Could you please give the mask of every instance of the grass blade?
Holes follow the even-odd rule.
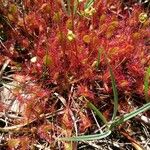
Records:
[[[103,121],[103,123],[107,125],[108,123],[106,119],[100,111],[90,102],[88,102],[88,107],[93,110],[98,117]]]
[[[97,70],[99,68],[100,60],[103,49],[101,47],[98,51],[98,57],[96,66]]]
[[[89,8],[93,5],[94,1],[95,0],[87,0],[86,5],[85,3],[84,9],[88,9]]]
[[[76,14],[77,13],[77,9],[79,4],[79,0],[75,0],[74,3],[73,13]]]
[[[111,134],[111,131],[109,130],[105,132],[100,134],[90,135],[79,136],[73,137],[64,138],[60,138],[57,140],[66,141],[86,141],[99,140],[105,138]]]
[[[124,115],[124,122],[134,117],[139,114],[148,110],[150,110],[150,102],[144,105],[140,108],[134,111]]]
[[[144,105],[140,108],[139,108],[136,110],[130,113],[126,114],[122,117],[113,122],[110,127],[110,130],[108,130],[101,134],[90,135],[86,135],[73,137],[60,138],[57,140],[66,141],[86,141],[99,140],[105,138],[111,134],[111,130],[115,127],[132,118],[141,113],[150,109],[150,103],[148,103]]]
[[[67,0],[67,11],[70,16],[71,13],[71,5],[70,0]]]
[[[148,91],[149,89],[149,83],[150,71],[150,67],[148,67],[146,73],[144,81],[144,89],[145,99],[148,103],[149,101]]]
[[[143,112],[148,111],[146,110],[150,110],[150,102],[137,109],[136,110],[124,115],[124,116],[120,118],[113,122],[110,128],[111,129],[121,124],[134,117],[138,115]]]
[[[106,53],[104,53],[106,60],[107,64],[109,68],[110,75],[112,86],[114,98],[114,109],[113,113],[112,120],[115,120],[116,114],[117,116],[118,106],[118,93],[117,89],[114,75],[111,67],[109,61],[108,63],[108,59]]]
[[[113,72],[111,66],[109,66],[109,67],[111,78],[112,85],[114,98],[114,109],[113,113],[112,120],[114,120],[117,114],[118,108],[118,94],[116,86],[116,84]]]

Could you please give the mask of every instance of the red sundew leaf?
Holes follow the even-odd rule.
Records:
[[[88,86],[81,85],[79,86],[78,87],[78,93],[79,95],[93,99],[94,99],[94,93],[93,95],[92,91],[91,91],[86,87]]]
[[[141,15],[142,10],[140,5],[134,5],[132,9],[132,13],[130,18],[128,18],[128,25],[133,28],[134,27],[135,27],[140,23],[139,18],[140,13]]]
[[[48,14],[52,13],[51,12],[51,7],[49,3],[46,3],[42,4],[42,5],[39,10],[43,13]]]
[[[111,77],[110,76],[109,70],[106,70],[102,77],[104,82],[106,82],[106,83],[110,80],[107,80]]]
[[[85,67],[85,71],[83,77],[86,79],[92,79],[93,78],[94,80],[94,74],[92,69],[91,68],[87,68],[87,70]],[[90,92],[91,96],[92,99],[92,92]]]
[[[42,48],[38,49],[37,49],[36,53],[38,57],[39,56],[41,58],[43,58],[45,54],[45,50]]]
[[[138,78],[136,81],[136,86],[134,86],[135,90],[136,93],[142,96],[144,96],[144,88],[143,84],[144,80],[143,82],[144,78],[143,80],[141,79],[139,80]],[[149,92],[148,94],[150,94]]]
[[[43,124],[45,125],[41,125],[38,129],[38,134],[42,140],[43,139],[44,139],[50,143],[53,141],[54,141],[54,137],[53,134],[55,130],[55,129],[54,125],[50,124]]]
[[[142,77],[143,77],[144,73],[144,69],[141,65],[140,61],[138,62],[134,62],[128,65],[128,70],[129,74],[135,77],[135,78]]]
[[[35,99],[39,99],[37,97],[34,99],[27,99],[29,100],[25,103],[24,108],[23,116],[24,114],[24,116],[27,120],[28,121],[32,120],[36,118],[39,118],[40,114],[42,114],[46,111],[45,108],[45,102],[42,102],[45,100],[39,101],[41,100],[36,100],[35,102]]]
[[[140,40],[142,37],[141,33],[139,32],[134,32],[132,35],[132,37],[135,42],[140,41]]]
[[[36,95],[36,96],[41,98],[48,97],[50,93],[51,92],[47,91],[42,90],[44,91],[40,90]]]
[[[112,105],[110,106],[108,106],[107,109],[105,109],[103,113],[102,113],[104,117],[105,117],[107,121],[111,119],[111,116],[113,108]]]
[[[80,132],[85,132],[87,128],[88,130],[89,126],[90,128],[92,124],[91,123],[90,119],[85,115],[81,112],[79,112],[80,119],[81,119],[79,124],[79,128]]]
[[[88,44],[89,44],[91,40],[91,36],[87,34],[83,36],[83,41]]]
[[[124,48],[120,49],[117,54],[118,59],[120,56],[122,59],[123,56],[128,58],[131,57],[134,51],[134,46],[129,44],[124,44]]]
[[[66,129],[67,129],[71,130],[73,127],[73,121],[70,114],[70,111],[67,107],[64,111],[63,117],[62,118],[62,122]]]
[[[105,24],[100,25],[99,30],[99,36],[101,36],[106,32],[107,28],[107,23],[103,23]]]
[[[31,139],[29,137],[25,136],[24,136],[20,138],[20,145],[22,150],[29,149],[31,143]]]
[[[96,4],[94,5],[97,11],[95,12],[100,13],[105,12],[107,9],[107,5],[106,1],[99,1],[98,3],[94,3]]]
[[[126,78],[126,77],[123,73],[121,69],[123,68],[118,68],[115,72],[115,76],[117,83],[118,87],[122,90],[127,89],[125,90],[130,90],[131,86],[131,84],[129,80],[127,79]]]
[[[129,90],[130,88],[130,82],[127,80],[120,80],[117,82],[119,87],[123,89]]]
[[[39,16],[34,12],[30,12],[25,18],[26,26],[27,31],[28,29],[28,33],[33,34],[33,33],[37,35],[36,36],[40,35],[41,32],[42,34],[45,30],[44,29],[46,25],[43,19],[39,14]],[[22,20],[21,19],[18,25],[21,26],[25,27],[24,26],[24,21]]]
[[[131,107],[128,103],[128,100],[120,100],[118,107],[118,111],[122,114],[131,112]]]
[[[110,38],[115,35],[116,31],[118,27],[119,23],[118,21],[113,21],[108,25],[107,23],[107,29],[106,33],[105,33],[107,38]]]

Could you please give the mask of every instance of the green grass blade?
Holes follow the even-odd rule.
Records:
[[[139,108],[136,110],[132,112],[127,114],[113,122],[110,127],[110,130],[108,130],[101,134],[90,135],[86,135],[73,137],[60,138],[57,140],[64,141],[86,141],[99,140],[105,138],[111,134],[111,130],[115,127],[132,118],[141,113],[150,109],[150,103],[148,103],[144,105],[140,108]]]
[[[87,103],[89,104],[87,104],[89,108],[93,110],[98,117],[103,121],[103,123],[107,125],[108,123],[106,119],[100,111],[90,102]]]
[[[104,53],[106,60],[107,64],[109,68],[110,75],[112,86],[114,98],[114,109],[113,113],[112,120],[115,120],[116,114],[117,116],[118,106],[118,93],[117,89],[114,75],[111,67],[109,61],[108,63],[108,59],[106,53]]]
[[[109,130],[105,132],[100,134],[88,135],[79,136],[73,137],[60,138],[57,140],[64,141],[86,141],[99,140],[105,138],[111,134],[111,131]]]
[[[150,102],[144,105],[140,108],[139,108],[136,110],[132,112],[125,115],[124,116],[124,121],[126,121],[134,117],[139,114],[148,110],[150,110]]]
[[[145,99],[148,103],[149,101],[148,91],[149,89],[149,83],[150,71],[150,67],[148,67],[145,75],[144,84],[144,89]]]
[[[79,4],[79,0],[75,0],[74,3],[73,13],[76,14],[77,13],[77,9]]]
[[[93,5],[94,1],[95,0],[87,0],[86,5],[85,3],[84,9],[88,9],[89,8]]]
[[[110,130],[115,127],[121,124],[134,117],[141,113],[146,112],[144,111],[150,110],[150,102],[137,109],[136,110],[124,115],[124,116],[118,119],[111,124]]]
[[[109,66],[109,67],[111,78],[112,85],[114,98],[114,109],[113,113],[112,120],[114,120],[117,114],[118,108],[118,94],[116,86],[116,84],[113,72],[111,66]]]
[[[70,0],[67,0],[67,9],[68,7],[67,11],[70,16],[71,13],[71,5]]]

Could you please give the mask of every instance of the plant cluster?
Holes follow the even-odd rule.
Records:
[[[149,92],[148,88],[144,89],[144,79],[147,68],[150,64],[149,57],[150,27],[149,6],[145,7],[140,3],[131,1],[117,0],[62,0],[12,0],[10,1],[0,0],[0,64],[2,67],[6,60],[9,60],[8,66],[0,73],[1,86],[8,88],[7,85],[12,84],[10,90],[12,103],[6,103],[0,100],[0,111],[10,119],[13,114],[17,118],[7,122],[9,126],[4,128],[0,128],[0,132],[6,132],[5,138],[2,142],[7,148],[14,149],[34,149],[34,147],[38,147],[38,143],[46,142],[52,148],[60,147],[60,149],[72,148],[69,142],[58,140],[59,137],[68,137],[77,135],[83,133],[92,133],[96,126],[95,122],[92,116],[91,110],[97,112],[101,111],[105,119],[104,123],[111,120],[113,109],[113,92],[119,100],[118,103],[118,115],[124,113],[128,113],[132,111],[133,107],[129,105],[129,99],[138,98],[140,106],[145,102],[145,94],[148,103]],[[11,108],[15,100],[19,104],[18,111],[14,112]],[[145,83],[148,86],[149,75],[147,71],[147,77]],[[13,127],[9,127],[12,123]],[[9,132],[12,132],[9,137]],[[11,69],[8,71],[4,70]]]

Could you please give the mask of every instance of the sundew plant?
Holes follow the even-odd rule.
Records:
[[[46,149],[74,150],[79,149],[80,143],[96,147],[85,142],[113,138],[116,133],[118,135],[114,138],[120,138],[123,136],[130,141],[133,147],[137,149],[136,136],[131,140],[130,134],[125,132],[128,125],[133,126],[135,120],[142,115],[150,121],[150,98],[149,82],[150,74],[150,57],[149,53],[150,47],[150,20],[149,16],[150,12],[150,1],[134,0],[23,0],[0,0],[0,86],[1,90],[0,105],[0,149],[20,150],[33,149]]]

